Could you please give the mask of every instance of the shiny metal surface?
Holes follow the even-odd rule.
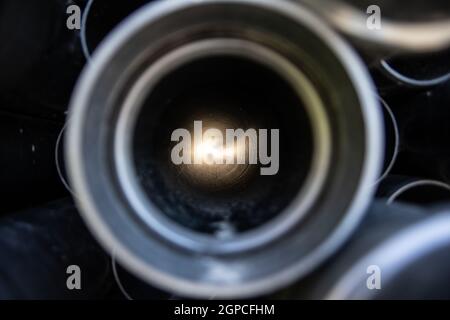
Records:
[[[148,5],[130,17],[113,32],[95,53],[79,82],[71,104],[71,114],[66,143],[66,156],[70,179],[78,197],[78,205],[89,227],[107,249],[115,253],[118,261],[140,277],[157,286],[185,296],[206,298],[215,297],[226,298],[249,297],[271,292],[306,275],[339,248],[357,226],[372,198],[373,184],[379,175],[382,153],[382,126],[380,112],[367,71],[355,53],[333,32],[301,6],[286,1],[256,0],[220,0],[184,1],[174,0]],[[245,232],[240,236],[226,241],[210,237],[199,241],[199,235],[179,228],[161,217],[163,211],[142,198],[130,183],[134,179],[127,149],[127,138],[134,124],[126,119],[134,113],[122,114],[125,105],[137,110],[140,102],[132,94],[134,85],[140,85],[148,89],[153,78],[145,79],[145,72],[158,65],[164,59],[176,58],[171,65],[175,67],[190,54],[178,56],[180,48],[198,48],[199,43],[206,54],[214,54],[214,50],[230,50],[241,55],[253,51],[251,59],[261,59],[297,88],[311,115],[311,125],[316,133],[315,150],[321,150],[315,174],[312,169],[312,185],[319,189],[316,202],[314,196],[302,197],[299,189],[287,212],[257,229]],[[331,147],[329,171],[325,164],[328,141]],[[325,176],[323,185],[317,173],[320,168]],[[327,126],[332,139],[327,138]],[[320,114],[320,103],[325,110]],[[298,219],[303,214],[308,219]]]
[[[339,279],[325,297],[333,300],[350,299],[448,299],[447,274],[446,267],[448,263],[446,258],[450,248],[450,216],[448,210],[442,210],[441,212],[401,230],[380,243],[354,263]],[[366,271],[370,265],[376,265],[382,271],[382,285],[381,290],[368,290],[366,283],[368,275]],[[433,276],[423,283],[421,279],[427,279],[426,272],[432,272]],[[422,283],[422,288],[414,287],[415,283]]]

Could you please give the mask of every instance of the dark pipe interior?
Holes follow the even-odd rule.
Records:
[[[196,60],[183,66],[162,80],[147,98],[138,119],[134,135],[133,154],[139,180],[150,200],[166,215],[178,223],[193,230],[217,235],[221,233],[232,234],[245,231],[260,226],[280,213],[299,191],[311,166],[313,147],[311,124],[303,104],[291,88],[279,75],[261,64],[245,59],[225,55]],[[177,142],[171,142],[171,133],[178,128],[192,129],[194,120],[203,120],[205,130],[208,126],[220,129],[280,129],[280,161],[278,174],[269,176],[260,175],[259,165],[236,165],[215,170],[207,167],[193,169],[190,165],[175,166],[170,157],[172,148]]]

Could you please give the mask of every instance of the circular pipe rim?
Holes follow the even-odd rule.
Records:
[[[450,185],[444,182],[435,180],[417,180],[415,181],[409,182],[400,187],[391,195],[389,197],[386,202],[389,206],[391,204],[404,192],[419,186],[427,186],[438,187],[446,190],[450,192]]]

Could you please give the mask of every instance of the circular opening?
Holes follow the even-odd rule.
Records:
[[[246,58],[228,55],[197,59],[184,65],[161,80],[146,98],[139,113],[133,137],[133,156],[139,181],[147,197],[170,219],[187,228],[208,234],[238,233],[258,227],[278,215],[296,196],[310,171],[313,151],[313,141],[311,124],[302,102],[290,85],[275,72],[259,63]],[[172,136],[178,128],[188,134],[174,141]],[[181,164],[173,159],[174,153],[185,161]],[[237,137],[240,128],[244,134],[240,141]]]

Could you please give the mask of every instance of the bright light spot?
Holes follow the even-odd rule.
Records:
[[[195,157],[202,160],[203,163],[208,165],[219,164],[225,164],[227,158],[234,158],[235,154],[234,146],[230,147],[224,147],[222,139],[218,139],[217,137],[213,136],[204,136],[201,143],[194,145],[194,149]]]

